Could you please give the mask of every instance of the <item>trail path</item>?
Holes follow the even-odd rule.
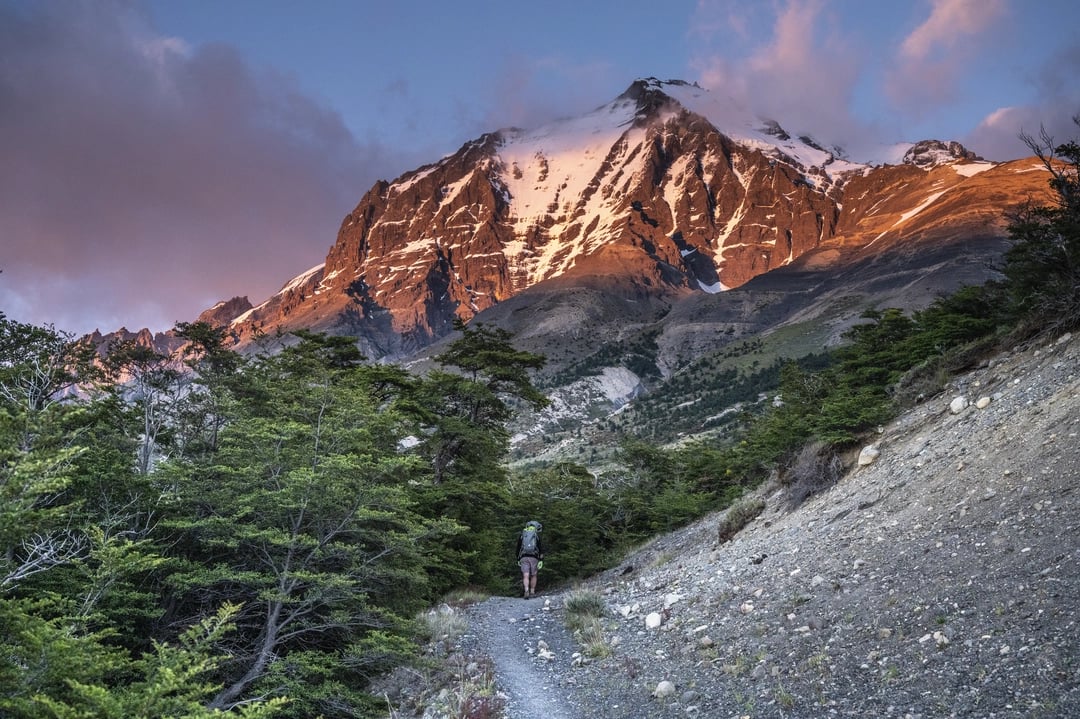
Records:
[[[556,668],[565,668],[576,648],[567,630],[553,615],[552,604],[541,596],[528,600],[520,598],[493,597],[471,609],[471,623],[480,645],[493,662],[497,684],[507,696],[506,719],[584,719],[584,715],[575,707],[572,688]]]

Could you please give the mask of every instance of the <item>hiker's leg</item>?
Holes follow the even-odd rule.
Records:
[[[530,576],[527,571],[522,574],[523,591],[525,595],[528,595],[530,588]]]
[[[537,573],[532,573],[529,579],[529,586],[528,590],[530,594],[535,594],[537,579]]]

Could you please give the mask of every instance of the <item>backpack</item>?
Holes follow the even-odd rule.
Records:
[[[533,526],[528,526],[521,532],[521,543],[520,556],[539,556],[539,533]]]

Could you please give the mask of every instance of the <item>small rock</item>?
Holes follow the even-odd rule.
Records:
[[[978,399],[975,406],[979,409],[984,409],[991,404],[991,398],[987,396],[983,396]]]
[[[952,414],[957,414],[961,412],[969,406],[969,403],[966,397],[958,396],[951,401],[949,408]]]
[[[658,683],[653,693],[653,696],[659,698],[664,698],[673,695],[676,690],[675,684],[668,680],[663,680]]]
[[[647,615],[645,619],[645,624],[647,629],[656,629],[660,627],[662,623],[662,617],[660,613],[656,612],[652,612]]]
[[[858,466],[867,466],[873,463],[880,455],[880,449],[875,445],[868,445],[862,449],[858,457]]]

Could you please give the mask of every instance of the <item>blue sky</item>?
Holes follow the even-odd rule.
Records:
[[[1070,117],[1080,112],[1080,3],[1064,0],[743,0],[566,2],[267,0],[0,0],[0,212],[5,230],[0,252],[0,309],[11,318],[77,332],[144,327],[162,331],[223,299],[244,294],[258,304],[293,276],[323,261],[342,219],[377,179],[387,179],[451,152],[481,133],[512,125],[528,127],[593,108],[614,98],[639,76],[692,80],[798,132],[846,147],[853,160],[874,143],[956,138],[987,159],[1006,160],[1026,154],[1016,134],[1045,126],[1061,140],[1074,136]]]

